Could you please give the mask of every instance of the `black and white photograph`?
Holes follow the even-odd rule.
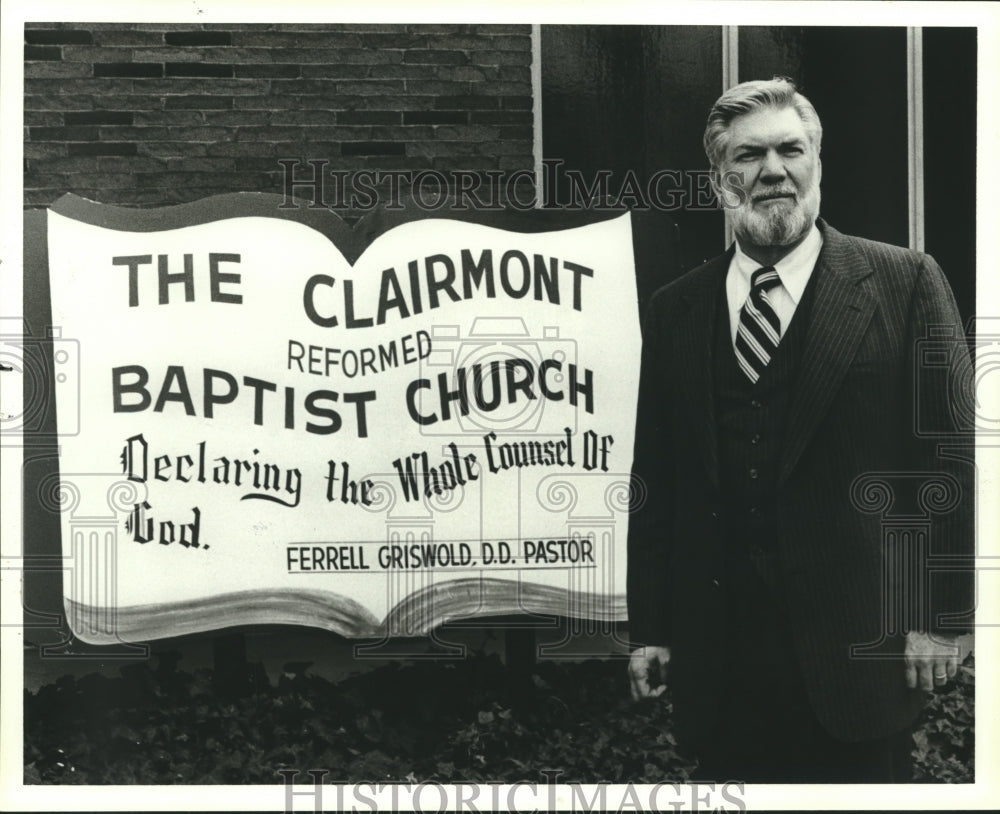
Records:
[[[994,3],[435,4],[169,2],[76,4],[15,0],[2,7],[0,394],[2,553],[0,804],[4,810],[526,811],[995,808],[998,526],[1000,302],[995,281],[1000,8]]]

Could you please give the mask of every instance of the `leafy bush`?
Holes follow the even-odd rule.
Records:
[[[256,664],[239,683],[222,686],[210,670],[179,671],[176,654],[162,654],[154,671],[144,664],[122,668],[120,679],[91,674],[78,679],[68,676],[25,696],[25,783],[94,784],[271,784],[281,782],[280,769],[327,769],[326,782],[471,782],[557,779],[565,783],[686,781],[693,766],[675,747],[669,696],[634,704],[628,697],[625,666],[621,660],[538,664],[531,675],[508,671],[496,656],[477,655],[462,662],[384,666],[334,684],[307,672],[308,664],[291,664],[274,685]],[[919,779],[962,783],[972,779],[974,669],[970,659],[952,689],[935,695],[914,741]]]
[[[974,658],[970,655],[965,664],[960,667],[955,680],[946,691],[935,693],[926,707],[914,736],[914,780],[958,783],[971,783],[975,781],[974,770],[974,690],[975,681]]]

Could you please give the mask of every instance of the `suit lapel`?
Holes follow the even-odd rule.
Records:
[[[798,380],[790,410],[778,472],[778,485],[786,480],[828,409],[834,395],[852,361],[874,311],[875,299],[859,283],[873,271],[863,257],[845,236],[820,221],[824,242],[814,271],[816,288]]]
[[[732,254],[731,250],[711,261],[703,269],[697,286],[693,286],[682,297],[688,310],[678,316],[678,353],[679,386],[690,409],[693,421],[690,426],[694,432],[701,451],[701,458],[706,467],[713,486],[719,486],[718,458],[712,376],[716,321],[723,284]]]

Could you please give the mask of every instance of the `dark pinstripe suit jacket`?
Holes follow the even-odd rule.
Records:
[[[922,693],[905,689],[899,617],[886,611],[902,602],[931,620],[927,626],[947,627],[943,614],[969,612],[973,603],[972,571],[932,572],[916,566],[903,575],[887,551],[916,555],[929,544],[936,563],[956,565],[973,550],[974,489],[971,434],[972,376],[955,301],[939,266],[927,255],[838,233],[820,220],[824,243],[816,267],[815,295],[781,455],[777,483],[778,562],[792,628],[792,647],[818,718],[833,735],[846,741],[883,737],[909,723],[922,705]],[[656,292],[645,321],[634,467],[641,495],[630,519],[627,577],[631,641],[672,647],[671,682],[678,728],[691,739],[712,720],[724,685],[721,671],[726,599],[711,356],[730,251]],[[894,491],[899,498],[911,486],[915,498],[902,519],[882,500]],[[891,520],[918,531],[887,547]],[[947,326],[954,332],[918,349],[930,326]],[[942,441],[959,448],[958,459],[939,454]]]

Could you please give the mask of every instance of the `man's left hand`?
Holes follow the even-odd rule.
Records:
[[[933,637],[925,633],[911,631],[907,636],[904,650],[906,682],[909,688],[919,688],[927,690],[943,686],[956,675],[959,663],[960,649],[957,636],[937,634]]]

